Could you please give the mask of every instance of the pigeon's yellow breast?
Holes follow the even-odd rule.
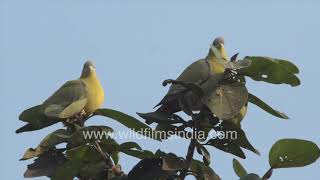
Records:
[[[95,73],[93,73],[88,76],[89,77],[81,78],[81,79],[84,83],[86,86],[86,92],[87,102],[84,108],[84,111],[87,113],[85,114],[90,114],[101,107],[104,101],[104,91],[102,86],[97,78]]]

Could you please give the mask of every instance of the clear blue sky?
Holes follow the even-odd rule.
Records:
[[[1,168],[0,179],[21,180],[27,164],[33,161],[18,162],[27,148],[36,146],[46,134],[63,125],[58,125],[35,132],[16,135],[13,131],[24,124],[18,121],[18,115],[22,110],[40,103],[67,80],[78,78],[85,60],[91,59],[95,62],[100,79],[105,89],[106,97],[104,107],[117,109],[137,117],[134,112],[148,112],[168,90],[160,85],[164,79],[176,77],[187,65],[206,55],[209,45],[216,36],[225,36],[226,47],[230,55],[240,51],[240,56],[251,55],[263,55],[290,59],[300,67],[302,85],[294,88],[286,85],[277,86],[258,82],[249,81],[248,86],[249,90],[276,108],[287,113],[292,119],[288,121],[278,119],[251,105],[247,117],[243,123],[243,127],[252,143],[262,153],[261,157],[246,151],[247,159],[241,161],[248,171],[262,175],[268,168],[268,151],[275,141],[282,138],[300,138],[314,141],[320,146],[319,131],[319,83],[317,79],[319,75],[320,9],[319,1],[250,1],[219,2],[215,1],[160,1],[156,2],[144,1],[91,1],[81,0],[73,1],[57,0],[53,1],[35,0],[22,1],[10,0],[0,0],[0,48],[1,116],[0,137],[2,142],[1,151]],[[312,180],[319,175],[320,165],[319,160],[316,164],[301,168],[275,170],[272,179],[277,180],[289,179],[296,180],[301,179]],[[232,156],[210,147],[212,166],[222,178],[228,180],[237,179],[232,169]],[[167,152],[171,151],[185,157],[188,141],[180,139],[161,143],[150,140],[138,141],[144,149],[155,150],[159,148]],[[108,125],[120,130],[126,130],[124,126],[104,118],[96,118],[89,123]],[[127,172],[139,160],[122,155],[120,161],[123,165],[123,169]]]

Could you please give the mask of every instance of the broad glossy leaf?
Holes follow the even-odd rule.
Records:
[[[300,81],[298,77],[294,74],[298,72],[298,69],[294,64],[284,60],[275,59],[268,57],[252,56],[248,56],[243,59],[246,59],[251,60],[251,64],[248,68],[244,68],[239,70],[239,73],[250,77],[254,80],[259,81],[263,81],[275,84],[288,84],[292,86],[296,86],[300,85]]]
[[[65,142],[69,141],[67,140],[69,139],[64,136],[68,136],[67,137],[71,135],[71,132],[68,131],[64,129],[60,129],[51,133],[45,137],[35,149],[31,148],[28,149],[23,156],[24,157],[20,160],[25,160],[33,158],[38,156],[59,144]]]
[[[176,173],[171,171],[166,171],[162,170],[163,159],[161,158],[148,158],[141,160],[128,174],[128,180],[144,180],[161,179],[165,179],[169,177],[171,175]]]
[[[59,151],[55,150],[51,150],[53,151],[49,151],[39,156],[39,158],[35,159],[33,163],[29,165],[28,164],[28,168],[24,174],[25,179],[26,178],[30,178],[44,176],[48,176],[48,177],[52,176],[58,167],[65,163],[66,159],[63,153]]]
[[[122,143],[119,147],[119,151],[120,151],[128,155],[141,159],[154,157],[154,155],[151,151],[145,150],[142,149],[137,143],[133,142],[124,142],[126,143]]]
[[[235,124],[236,126],[241,127],[241,123],[244,118],[245,118],[247,111],[248,104],[244,105],[246,106],[243,106],[239,113],[239,114],[234,117],[230,119],[226,119],[226,121],[229,121]]]
[[[267,104],[257,97],[250,93],[249,92],[248,101],[256,105],[267,112],[277,117],[284,119],[289,119],[289,117],[285,114],[281,112],[274,109]]]
[[[100,162],[91,163],[83,162],[80,168],[78,173],[82,180],[83,179],[101,180],[105,180],[108,175],[107,171],[105,170],[107,169],[106,165],[104,161],[98,161]]]
[[[213,169],[208,166],[207,166],[203,163],[197,160],[193,160],[191,161],[191,165],[190,167],[191,171],[196,172],[197,174],[196,179],[199,180],[221,180],[219,176],[213,171]]]
[[[257,154],[257,155],[261,155],[260,154],[251,144],[247,138],[245,133],[242,129],[231,122],[220,120],[222,121],[218,121],[215,117],[211,121],[213,128],[216,132],[220,133],[220,136],[215,137],[209,140],[206,144],[214,146],[219,149],[226,152],[230,153],[242,158],[246,158],[243,152],[240,147],[247,149]]]
[[[276,168],[302,167],[311,164],[317,160],[320,156],[320,150],[318,146],[314,143],[310,141],[298,139],[282,139],[278,141],[277,141],[272,147],[269,153],[269,163],[271,167]]]
[[[67,151],[67,155],[68,161],[65,163],[59,168],[57,170],[54,175],[53,174],[52,180],[73,179],[78,173],[80,170],[82,162],[88,151],[90,147],[88,146],[81,146]]]
[[[184,158],[179,157],[172,153],[169,153],[164,156],[163,157],[162,170],[169,171],[176,171],[181,170],[186,167],[186,163],[184,159]]]
[[[251,173],[245,176],[240,178],[240,180],[263,180],[256,174]]]
[[[137,143],[133,142],[124,142],[126,143],[122,143],[120,146],[120,149],[123,150],[133,149],[142,150],[142,149]]]
[[[154,111],[156,112],[146,113],[137,113],[139,116],[146,120],[146,123],[149,124],[154,123],[152,122],[159,123],[171,124],[178,123],[182,123],[185,121],[182,118],[177,115],[173,114],[169,114],[162,112]]]
[[[206,144],[206,145],[210,145],[216,147],[216,148],[228,153],[232,154],[241,158],[245,159],[246,157],[244,153],[241,149],[239,145],[235,143],[230,140],[220,139],[210,139]]]
[[[233,159],[233,168],[238,177],[240,177],[240,178],[247,175],[247,171],[245,169],[237,159]]]
[[[211,111],[214,114],[220,119],[229,119],[235,117],[240,112],[243,107],[247,102],[248,96],[248,92],[245,86],[243,86],[237,83],[233,83],[235,84],[228,84],[219,86],[218,88],[207,96],[204,97],[203,101],[206,105]]]
[[[276,59],[278,62],[290,72],[294,74],[298,74],[299,72],[299,70],[297,66],[291,62],[286,60],[280,59]]]
[[[107,126],[86,126],[88,127],[84,127],[78,130],[69,138],[68,145],[72,146],[73,147],[83,145],[87,143],[96,141],[97,140],[104,142],[102,141],[108,141],[108,138],[109,140],[112,132],[113,134],[113,129]]]
[[[244,60],[233,61],[235,62],[230,61],[226,61],[224,65],[225,68],[231,69],[235,70],[249,67],[251,65],[251,61],[247,59],[242,59]]]
[[[203,163],[208,166],[210,163],[210,153],[208,151],[203,145],[199,144],[197,146],[197,150],[199,154],[203,156]]]
[[[155,132],[151,128],[137,119],[133,117],[118,111],[110,109],[100,109],[95,112],[96,116],[97,115],[108,117],[115,120],[124,125],[130,129],[141,134],[150,138],[152,138],[161,141],[160,139],[157,139],[151,135]],[[146,132],[148,133],[143,133]]]

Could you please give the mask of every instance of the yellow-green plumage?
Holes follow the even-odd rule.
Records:
[[[176,80],[186,82],[193,83],[206,86],[206,83],[210,77],[211,83],[207,85],[212,87],[213,80],[212,82],[213,77],[217,79],[223,75],[225,70],[224,64],[220,61],[227,61],[228,58],[224,48],[224,43],[222,38],[216,38],[213,43],[214,48],[218,51],[219,55],[217,55],[210,49],[208,54],[206,58],[198,60],[187,67],[180,75]],[[167,111],[169,106],[173,107],[173,106],[177,107],[176,100],[175,96],[180,93],[186,88],[178,84],[173,84],[170,88],[168,92],[158,105],[162,105],[158,111]],[[174,108],[169,108],[171,113],[179,110]],[[217,80],[213,82],[218,82]],[[208,87],[204,87],[205,89]]]
[[[44,112],[46,116],[61,118],[68,118],[73,116],[83,110],[87,115],[91,114],[103,104],[104,100],[104,92],[102,87],[97,77],[94,65],[89,61],[84,64],[81,76],[78,80],[73,80],[66,83],[60,88],[47,100],[43,104],[45,108]]]
[[[29,131],[38,130],[56,123],[62,120],[77,118],[77,115],[83,116],[87,116],[91,114],[96,110],[101,107],[104,101],[104,92],[102,87],[98,79],[96,74],[94,65],[89,61],[84,64],[84,65],[80,79],[68,81],[63,85],[56,91],[46,100],[41,104],[30,108],[24,111],[20,114],[19,119],[27,123],[27,124],[15,131],[18,133]]]
[[[81,77],[80,79],[86,86],[86,92],[87,102],[84,108],[84,111],[88,114],[92,114],[96,109],[100,108],[104,101],[104,91],[102,86],[97,78],[96,73],[94,70],[93,72],[91,72],[89,76],[85,77]]]

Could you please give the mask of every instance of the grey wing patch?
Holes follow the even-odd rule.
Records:
[[[86,87],[84,83],[80,80],[72,80],[74,81],[69,81],[67,82],[61,87],[50,97],[42,104],[45,106],[44,114],[49,117],[63,118],[68,118],[74,115],[82,110],[85,106],[87,101],[86,94]]]

